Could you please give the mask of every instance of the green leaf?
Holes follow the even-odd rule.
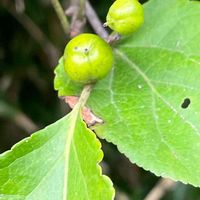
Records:
[[[75,200],[83,199],[84,200],[100,200],[104,199],[108,200],[113,198],[114,192],[111,182],[108,177],[102,175],[100,166],[97,164],[102,160],[103,154],[101,150],[101,145],[93,132],[88,129],[80,118],[78,109],[74,109],[70,114],[53,124],[25,139],[14,146],[12,150],[0,155],[0,200],[7,200],[60,200],[64,199]]]
[[[180,0],[166,0],[161,2],[160,0],[151,0],[145,6],[145,22],[142,28],[132,36],[124,38],[119,44],[115,46],[115,66],[107,79],[100,81],[96,85],[88,103],[93,112],[105,121],[104,125],[96,126],[95,129],[98,135],[117,145],[120,151],[124,153],[130,160],[147,170],[149,170],[157,175],[167,177],[197,186],[200,186],[200,97],[200,50],[199,46],[200,42],[200,3],[196,1]],[[190,98],[190,103],[186,109],[181,107],[186,98]]]
[[[58,89],[58,95],[61,96],[65,96],[66,93],[68,96],[72,95],[76,95],[80,94],[81,89],[83,88],[82,85],[76,83],[72,81],[68,78],[64,69],[63,62],[63,57],[61,57],[59,61],[59,62],[58,66],[60,66],[60,67],[56,67],[55,72],[56,78],[55,76],[54,83],[54,87],[57,91]]]

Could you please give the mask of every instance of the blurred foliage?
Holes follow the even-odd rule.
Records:
[[[49,1],[45,0],[24,1],[25,5],[24,14],[27,16],[36,24],[56,50],[57,54],[52,60],[51,54],[44,51],[45,44],[38,43],[30,34],[24,26],[15,16],[20,15],[20,11],[15,10],[16,6],[15,3],[20,1],[1,0],[0,5],[0,22],[1,26],[0,31],[0,152],[3,152],[11,148],[11,146],[23,138],[28,136],[30,133],[16,122],[15,118],[18,112],[22,112],[40,128],[44,127],[49,124],[54,122],[63,116],[68,112],[69,108],[58,99],[57,94],[53,89],[54,69],[55,62],[61,55],[66,44],[69,39],[63,32],[58,19]],[[102,140],[103,148],[105,153],[105,157],[102,164],[105,172],[111,177],[117,191],[118,200],[134,199],[139,200],[144,198],[157,182],[159,178],[129,162],[129,160],[119,153],[115,146]],[[163,200],[195,200],[200,199],[200,190],[191,186],[178,183],[171,191],[167,193]],[[104,23],[107,11],[113,0],[102,0],[100,1],[90,0],[100,18]],[[2,2],[8,3],[10,7],[14,9],[15,17],[7,7],[3,6]],[[67,6],[68,1],[62,0],[63,6]],[[92,31],[92,28],[87,24],[86,30]]]

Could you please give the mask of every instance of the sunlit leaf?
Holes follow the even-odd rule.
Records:
[[[25,139],[14,146],[12,150],[0,155],[0,199],[3,200],[58,200],[64,199],[68,200],[77,200],[81,199],[86,200],[102,199],[109,200],[113,199],[114,191],[111,182],[108,177],[102,175],[100,166],[97,164],[102,160],[103,154],[100,143],[93,132],[88,129],[80,118],[79,111],[76,109],[65,117],[44,129],[37,132],[30,137]]]
[[[138,165],[159,175],[195,185],[200,187],[200,100],[200,50],[199,46],[200,42],[200,2],[196,1],[180,0],[168,0],[164,1],[156,0],[151,0],[145,6],[145,22],[142,28],[137,32],[131,36],[124,38],[114,47],[115,57],[115,64],[112,71],[107,78],[97,83],[89,100],[88,104],[95,114],[104,120],[104,124],[94,127],[98,135],[117,145],[120,151],[124,153],[130,160]],[[77,94],[77,90],[71,90],[69,94],[68,90],[63,90],[61,95]],[[68,81],[65,75],[63,82]],[[63,68],[62,63],[57,68]],[[64,88],[68,88],[67,84]]]

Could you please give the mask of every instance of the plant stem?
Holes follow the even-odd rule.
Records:
[[[173,188],[176,184],[176,182],[172,180],[168,179],[161,178],[160,180],[150,192],[145,198],[144,200],[158,200],[162,198],[167,192],[168,191]]]
[[[94,9],[88,0],[86,0],[86,15],[87,19],[92,27],[96,33],[104,39],[107,39],[109,35],[107,31],[104,28],[101,21],[100,20]]]
[[[84,17],[85,15],[85,0],[81,0],[79,1],[80,7],[80,16]]]
[[[92,87],[93,85],[91,84],[87,84],[89,85],[85,85],[85,87],[83,89],[77,104],[76,104],[75,108],[78,108],[80,110],[84,107],[90,95],[91,89],[92,91]]]
[[[85,15],[85,0],[70,0],[70,4],[68,8],[65,13],[68,15],[72,17],[70,27],[70,37],[72,38],[81,33],[82,33],[86,22]]]
[[[51,0],[51,2],[54,8],[61,23],[63,29],[66,34],[68,34],[70,30],[70,26],[66,16],[65,15],[64,11],[59,1],[60,0]]]

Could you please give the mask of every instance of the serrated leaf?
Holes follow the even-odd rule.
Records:
[[[98,135],[117,145],[120,151],[124,153],[130,160],[138,165],[159,175],[195,185],[200,187],[200,100],[200,64],[199,60],[200,56],[200,50],[199,46],[200,42],[200,2],[184,0],[168,0],[164,1],[156,0],[151,0],[145,6],[145,22],[141,30],[129,37],[123,39],[115,48],[115,66],[107,79],[100,81],[95,87],[88,104],[92,109],[94,113],[106,122],[102,125],[94,128]],[[184,109],[183,102],[189,99],[190,103]]]
[[[0,155],[0,199],[3,200],[58,200],[90,200],[103,199],[110,200],[113,198],[114,192],[111,182],[108,177],[102,175],[100,166],[98,164],[102,159],[104,153],[100,150],[101,145],[93,132],[89,130],[80,118],[77,108],[65,117],[51,125],[27,138],[15,145],[12,150]]]

